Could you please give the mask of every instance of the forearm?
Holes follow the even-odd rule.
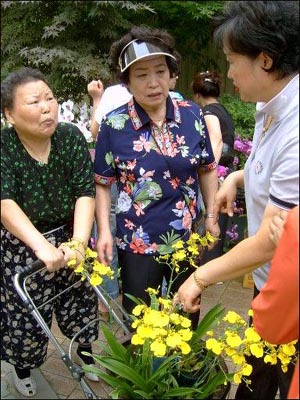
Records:
[[[218,184],[217,169],[215,168],[214,170],[208,171],[199,171],[199,182],[200,188],[207,213],[213,213],[213,207],[215,195],[218,189]]]
[[[96,111],[98,108],[100,104],[102,96],[100,97],[95,97],[94,95],[93,100],[93,104],[91,116],[91,132],[94,140],[96,140],[99,130],[99,124],[96,119]]]
[[[108,186],[97,184],[96,187],[96,218],[98,233],[99,237],[103,231],[104,232],[110,229],[110,217],[111,199],[111,195],[110,186]]]
[[[1,221],[5,228],[28,246],[34,251],[36,251],[49,243],[47,241],[44,237],[36,228],[15,201],[8,199],[4,200],[1,200]]]
[[[90,237],[93,223],[95,214],[95,199],[90,197],[81,197],[77,199],[75,204],[74,219],[73,232],[73,236],[82,240],[86,246]]]
[[[238,188],[244,188],[244,170],[239,170],[234,172],[233,172],[227,176],[228,177],[224,180],[223,184],[223,186],[226,180],[230,181],[234,181],[235,186]]]
[[[226,281],[240,277],[247,273],[252,271],[261,265],[271,260],[274,254],[275,249],[271,242],[267,240],[264,244],[263,239],[261,235],[255,235],[240,242],[229,251],[222,256],[211,261],[200,267],[197,271],[197,276],[206,283],[210,284],[214,284],[220,281]]]

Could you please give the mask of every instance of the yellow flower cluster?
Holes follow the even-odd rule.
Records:
[[[137,318],[132,322],[132,326],[137,332],[132,336],[131,343],[134,345],[143,345],[147,342],[153,355],[157,357],[162,357],[168,355],[172,352],[179,351],[183,354],[187,354],[192,350],[187,342],[191,339],[193,333],[190,328],[191,322],[189,319],[175,312],[171,300],[159,297],[155,298],[159,292],[149,287],[148,291],[152,300],[150,308],[144,304],[137,305],[133,310],[133,316]]]
[[[184,261],[188,262],[192,267],[199,268],[198,258],[202,253],[204,249],[217,239],[208,232],[206,232],[205,236],[201,236],[197,233],[192,233],[188,241],[184,242],[182,240],[178,240],[172,247],[175,251],[171,254],[167,254],[157,257],[158,261],[166,263],[170,265],[172,269],[177,273],[180,271],[180,262]]]
[[[297,357],[295,345],[296,341],[283,345],[274,345],[262,339],[253,326],[246,328],[247,324],[238,314],[233,311],[229,311],[219,323],[215,331],[209,331],[206,335],[212,336],[206,342],[206,348],[210,350],[215,354],[229,357],[239,368],[234,374],[233,380],[235,384],[239,384],[244,379],[247,383],[247,377],[252,373],[252,366],[247,363],[245,356],[253,355],[258,358],[264,357],[264,362],[275,365],[279,360],[282,370],[286,373],[288,364],[295,361]],[[252,310],[250,310],[248,315],[252,315]]]
[[[108,266],[102,263],[97,260],[97,253],[88,247],[85,251],[84,260],[80,264],[76,266],[77,262],[76,257],[69,261],[67,265],[74,268],[74,273],[81,275],[81,280],[85,280],[88,274],[90,277],[90,284],[93,286],[97,286],[101,285],[103,281],[103,277],[106,276],[112,279],[114,274],[112,269]]]

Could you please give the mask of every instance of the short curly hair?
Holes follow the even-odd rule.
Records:
[[[118,77],[121,82],[128,85],[129,79],[129,71],[128,69],[121,73],[118,62],[122,49],[130,42],[135,39],[149,42],[154,44],[161,48],[164,51],[175,57],[177,61],[176,61],[170,57],[166,57],[167,65],[171,76],[177,76],[179,73],[179,67],[181,58],[180,54],[176,51],[175,46],[175,40],[167,31],[159,29],[154,29],[149,27],[143,26],[135,26],[119,40],[113,43],[110,49],[110,57],[112,64],[113,69],[115,70]]]
[[[226,45],[231,51],[255,59],[262,51],[274,61],[270,69],[264,69],[268,72],[276,72],[280,79],[299,71],[299,1],[269,1],[231,1],[227,3],[222,13],[213,19],[214,33],[214,40],[216,44],[222,46]]]
[[[42,81],[49,85],[45,77],[42,72],[36,69],[29,67],[21,67],[21,68],[8,74],[6,78],[1,82],[1,110],[3,115],[5,116],[5,109],[12,110],[14,105],[16,91],[19,86],[29,82],[36,81]]]

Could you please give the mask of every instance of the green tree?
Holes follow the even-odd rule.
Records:
[[[86,85],[92,79],[101,78],[106,84],[111,77],[110,68],[110,61],[108,55],[111,44],[125,33],[134,25],[144,24],[168,30],[175,38],[178,49],[184,61],[188,56],[205,67],[206,65],[215,66],[214,57],[208,57],[206,53],[210,42],[210,25],[211,17],[225,5],[223,1],[67,1],[1,1],[1,43],[2,59],[1,80],[5,77],[9,72],[23,65],[35,66],[45,73],[60,100],[71,98],[77,102],[81,100],[86,93]]]
[[[131,17],[141,18],[142,13],[146,16],[155,12],[144,3],[127,1],[2,1],[1,30],[2,64],[1,77],[5,77],[10,71],[24,65],[36,67],[46,74],[52,86],[60,99],[72,98],[76,101],[80,100],[86,91],[87,82],[94,78],[100,78],[107,81],[110,77],[108,53],[111,43],[131,27],[132,23]]]

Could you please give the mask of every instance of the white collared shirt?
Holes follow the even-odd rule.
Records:
[[[299,203],[299,75],[297,75],[272,99],[267,103],[257,103],[255,119],[256,120],[252,151],[245,165],[244,177],[248,224],[248,235],[252,236],[257,232],[261,224],[266,206],[269,202],[282,209],[288,210]],[[256,287],[260,290],[268,278],[270,264],[268,263],[252,272]],[[273,121],[263,137],[262,132],[268,115],[273,116]]]

